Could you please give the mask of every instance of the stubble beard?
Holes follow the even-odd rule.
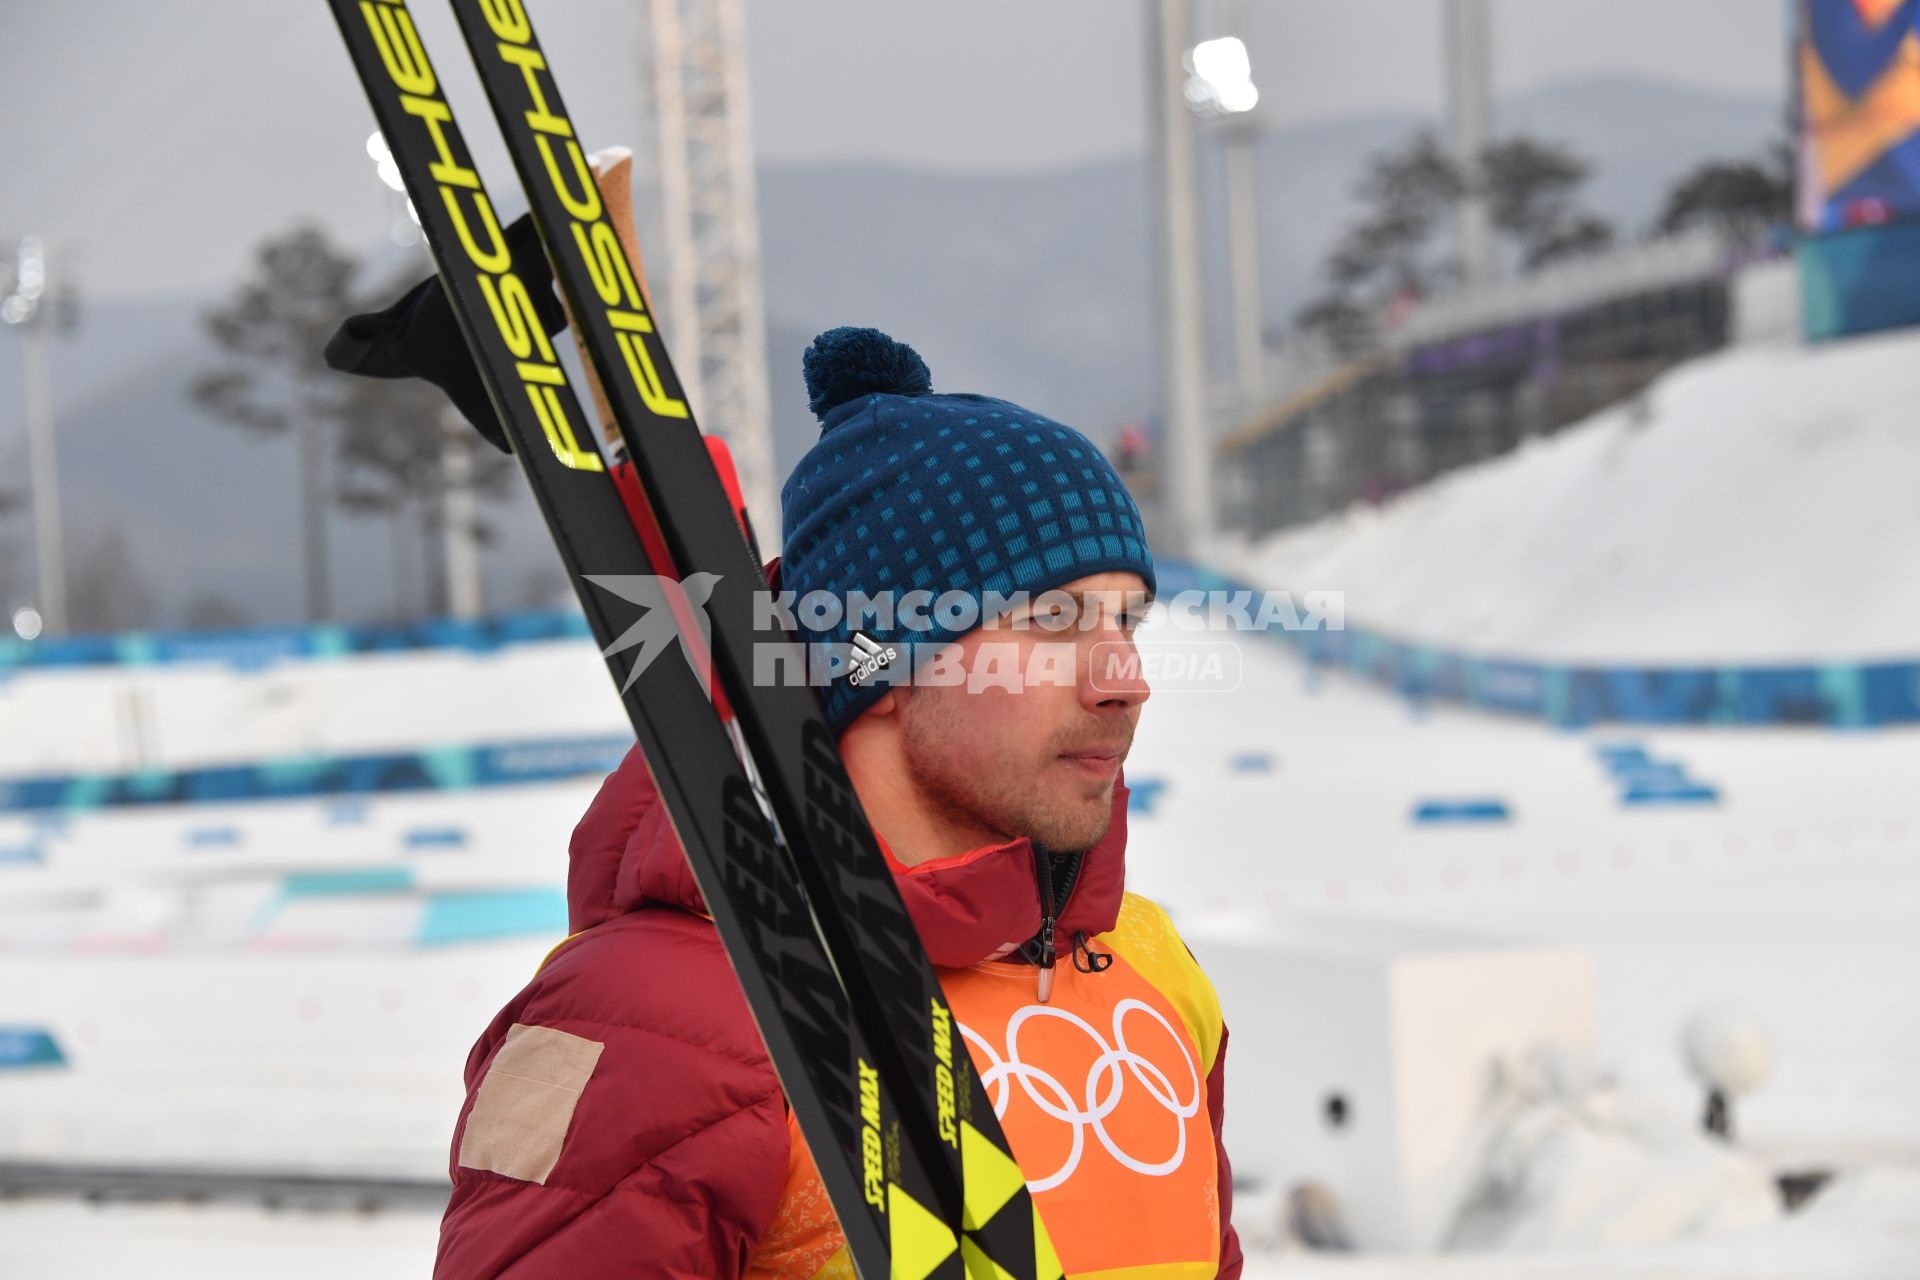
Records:
[[[1050,780],[1044,774],[1059,758],[1051,746],[1034,766],[997,760],[990,771],[956,761],[953,743],[965,729],[946,713],[944,699],[910,698],[903,726],[904,764],[922,802],[946,825],[970,832],[983,828],[1004,843],[1024,836],[1052,853],[1080,852],[1098,843],[1111,827],[1113,795],[1118,773],[1094,790],[1084,779]]]

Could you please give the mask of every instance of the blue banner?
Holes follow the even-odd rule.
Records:
[[[278,799],[484,787],[540,782],[612,772],[634,741],[630,733],[599,736],[446,747],[412,752],[290,758],[249,764],[170,771],[0,779],[0,812],[70,812],[129,806]]]
[[[1413,700],[1440,700],[1542,719],[1565,728],[1597,723],[1729,725],[1787,724],[1861,728],[1920,722],[1920,660],[1891,662],[1664,666],[1555,664],[1447,650],[1348,625],[1342,629],[1269,629],[1257,634],[1286,641],[1315,667],[1342,669],[1391,688]],[[1163,562],[1156,567],[1163,599],[1183,590],[1250,591],[1244,583],[1185,564]]]
[[[199,632],[147,632],[43,638],[32,641],[0,638],[0,672],[23,668],[201,663],[251,670],[290,660],[328,660],[359,654],[438,649],[490,652],[512,644],[589,637],[585,618],[572,610],[520,611],[478,619],[437,618],[390,624],[329,625]]]
[[[66,1059],[53,1035],[43,1028],[0,1026],[0,1072],[17,1069],[59,1067],[66,1066]]]

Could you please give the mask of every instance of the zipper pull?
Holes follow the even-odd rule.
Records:
[[[1038,981],[1037,990],[1039,1003],[1049,1003],[1053,984],[1056,961],[1055,948],[1055,918],[1048,914],[1043,920],[1039,937],[1040,953],[1037,961],[1038,969]]]
[[[1072,938],[1072,945],[1075,968],[1084,973],[1095,974],[1102,973],[1113,963],[1113,954],[1098,951],[1093,947],[1084,931],[1075,931]]]

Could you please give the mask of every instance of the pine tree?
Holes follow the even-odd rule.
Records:
[[[298,449],[300,525],[306,608],[310,621],[331,617],[332,603],[326,524],[327,486],[326,465],[332,427],[340,419],[347,390],[322,362],[322,350],[329,335],[351,308],[354,260],[334,247],[319,229],[303,225],[259,245],[253,270],[228,300],[205,315],[205,328],[232,359],[194,380],[192,397],[217,416],[262,437],[292,436]]]

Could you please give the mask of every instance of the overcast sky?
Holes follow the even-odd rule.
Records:
[[[858,156],[957,168],[1044,166],[1144,146],[1144,5],[1138,0],[983,0],[941,5],[928,0],[747,0],[761,154],[779,162]],[[1787,62],[1784,29],[1789,0],[1492,0],[1495,90],[1510,92],[1573,76],[1625,72],[1707,88],[1774,94],[1784,91]],[[1255,27],[1247,37],[1264,117],[1277,124],[1387,109],[1440,110],[1442,0],[1248,0]],[[1214,6],[1195,0],[1201,35],[1225,34],[1208,23]]]
[[[33,231],[63,239],[87,290],[97,296],[225,289],[258,239],[304,216],[358,245],[387,218],[385,197],[362,150],[372,122],[321,0],[66,0],[54,5],[5,0],[6,74],[0,77],[0,238]],[[747,0],[756,146],[765,163],[863,159],[950,170],[1031,169],[1108,156],[1143,146],[1144,8],[1140,0]],[[1778,94],[1784,82],[1784,0],[1494,0],[1496,87],[1504,92],[1589,73],[1630,73],[1710,88]],[[1276,125],[1378,110],[1439,110],[1441,0],[1251,0],[1256,25],[1249,37],[1264,119]],[[534,7],[574,115],[592,145],[637,140],[642,113],[638,17],[645,0],[568,0]],[[482,112],[446,8],[424,0],[419,19],[485,170],[500,172],[492,130],[472,123]]]
[[[287,448],[239,446],[220,429],[140,434],[147,425],[181,424],[183,362],[197,360],[195,310],[232,290],[262,239],[311,221],[356,254],[375,246],[398,212],[364,151],[373,120],[323,0],[0,0],[0,250],[26,231],[50,238],[57,268],[80,286],[82,329],[55,347],[55,395],[67,432],[60,447],[73,555],[92,532],[118,521],[147,555],[144,571],[187,568],[154,588],[182,601],[211,582],[246,599],[258,618],[297,614],[291,525],[263,535],[293,482]],[[790,166],[861,160],[951,172],[1049,169],[1140,152],[1145,138],[1145,0],[746,0],[755,144],[763,164]],[[1786,0],[1492,0],[1495,91],[1508,94],[1578,77],[1627,75],[1779,101],[1784,88]],[[1256,19],[1249,37],[1263,123],[1272,129],[1375,112],[1437,116],[1441,106],[1441,0],[1249,0]],[[646,157],[641,18],[648,0],[534,0],[542,38],[587,144],[628,143]],[[509,213],[521,202],[444,0],[415,0],[421,28],[480,165]],[[17,344],[0,335],[0,489],[24,471]],[[111,405],[111,443],[72,430],[95,394]],[[342,565],[388,554],[357,526],[338,530]],[[151,424],[124,420],[152,377],[165,412]],[[1271,221],[1305,216],[1278,200],[1264,210]],[[1200,36],[1216,34],[1205,0],[1198,0]],[[930,240],[956,231],[934,221],[922,228]],[[1593,98],[1620,103],[1627,86]]]

